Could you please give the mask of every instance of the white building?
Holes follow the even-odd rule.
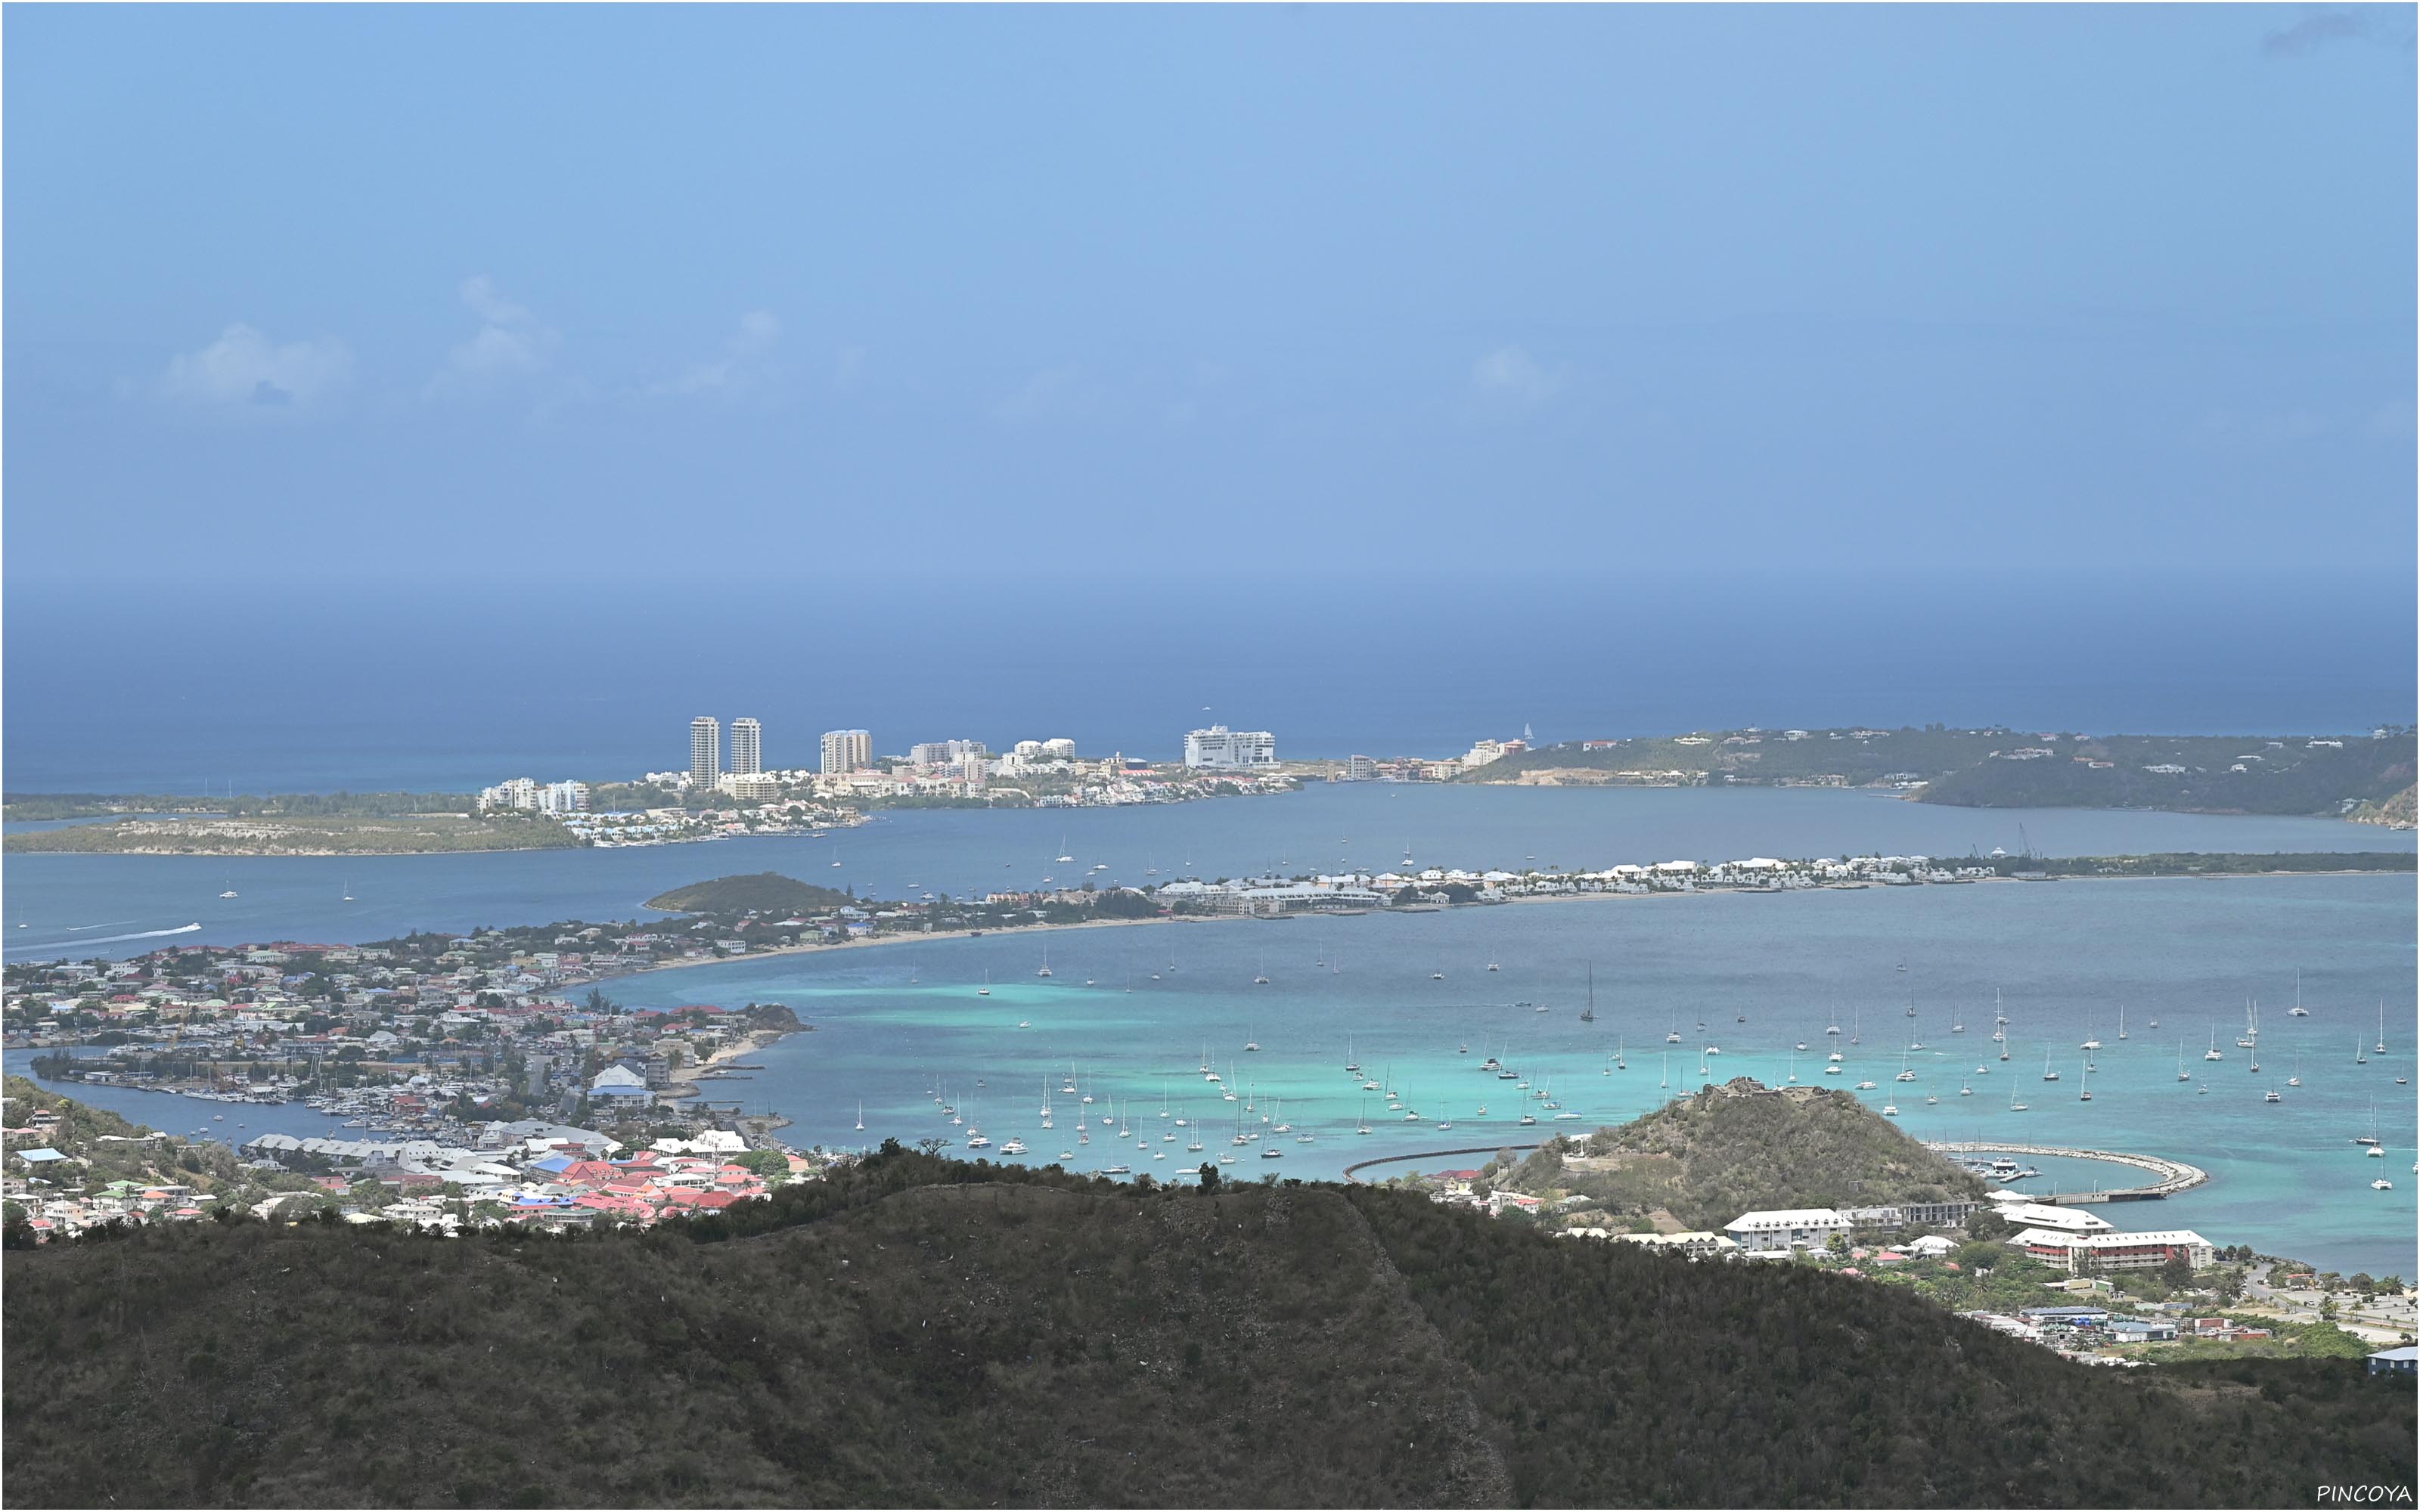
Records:
[[[753,775],[763,771],[761,756],[761,724],[757,718],[743,717],[735,719],[731,727],[732,744],[731,772],[737,775]]]
[[[480,806],[484,809],[506,808],[521,810],[534,810],[539,806],[540,786],[532,779],[517,778],[482,791],[479,796]]]
[[[1189,769],[1239,770],[1272,767],[1277,764],[1273,734],[1268,732],[1237,732],[1219,724],[1190,732],[1186,735],[1184,764]]]
[[[870,765],[873,760],[870,733],[864,728],[827,732],[821,738],[821,772],[825,775],[841,775]]]
[[[692,748],[690,772],[691,783],[701,787],[711,787],[721,773],[721,730],[719,721],[711,717],[697,717],[691,723]]]
[[[925,766],[941,765],[961,761],[970,756],[987,759],[989,753],[985,742],[970,739],[951,739],[946,741],[920,743],[913,746],[909,752],[909,760],[916,764]]]
[[[1073,761],[1077,754],[1076,741],[1066,737],[1054,737],[1042,742],[1041,749],[1047,760]]]
[[[2013,1236],[2008,1242],[2032,1257],[2077,1274],[2109,1271],[2160,1269],[2174,1256],[2181,1255],[2196,1271],[2207,1267],[2214,1260],[2214,1246],[2192,1230],[2117,1231],[2083,1233],[2032,1227]]]
[[[535,806],[544,812],[558,813],[583,811],[589,808],[590,794],[587,784],[574,779],[550,783],[537,793]]]
[[[1745,1250],[1773,1250],[1824,1245],[1833,1234],[1848,1235],[1854,1226],[1834,1209],[1755,1211],[1740,1216],[1725,1227],[1725,1234]]]
[[[2115,1226],[2095,1214],[2074,1208],[2027,1202],[2007,1202],[1998,1204],[1996,1210],[2000,1216],[2021,1228],[2041,1228],[2074,1234],[2104,1233],[2114,1231]]]

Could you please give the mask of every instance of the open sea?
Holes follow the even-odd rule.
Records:
[[[998,1143],[1020,1134],[1035,1158],[1171,1174],[1234,1151],[1233,1173],[1334,1177],[1348,1162],[1499,1146],[1623,1119],[1703,1082],[1738,1074],[1806,1081],[1876,1081],[1911,1134],[2089,1144],[2177,1156],[2212,1170],[2211,1185],[2165,1203],[2103,1210],[2123,1227],[2183,1224],[2341,1268],[2414,1274],[2414,880],[2371,877],[2069,883],[1533,903],[1427,915],[1109,928],[1048,935],[1054,977],[1039,980],[1041,936],[901,944],[652,973],[607,988],[634,1003],[787,1001],[816,1025],[717,1090],[789,1116],[798,1144],[966,1136],[935,1105],[945,1095]],[[866,726],[885,751],[923,739],[1073,737],[1085,753],[1170,757],[1186,729],[1215,720],[1276,732],[1281,756],[1454,754],[1481,736],[1563,739],[1722,727],[1941,721],[2105,732],[2343,733],[2412,718],[2409,575],[1885,575],[1332,579],[1307,567],[1232,581],[845,580],[790,594],[701,595],[632,582],[533,592],[257,589],[90,602],[12,579],[6,601],[8,791],[469,790],[513,776],[611,778],[685,764],[691,716],[759,717],[772,764],[808,764],[823,729]],[[361,940],[424,929],[643,917],[645,898],[710,876],[772,870],[873,897],[1390,865],[1538,866],[1870,853],[2412,850],[2413,836],[2315,819],[1931,808],[1860,791],[1476,790],[1370,784],[1145,810],[896,812],[830,840],[773,839],[638,849],[359,859],[9,856],[0,919],[8,958],[138,953],[173,941]],[[157,1128],[326,1133],[310,1112],[80,1089]],[[1521,1128],[1522,1089],[1475,1069],[1494,1053],[1562,1104]],[[1226,1141],[1264,1115],[1294,1125],[1278,1161]],[[2261,1073],[2231,1043],[2250,996],[2264,1005]],[[1859,1035],[1840,1079],[1821,1075],[1833,1014]],[[1419,1113],[1407,1119],[1342,1072],[1348,1054]],[[2102,1038],[2090,1103],[2076,1100],[2088,1029]],[[1995,991],[2011,1019],[2008,1062],[1988,1040]],[[2375,1100],[2388,1159],[2358,1154]],[[2375,1043],[2381,1000],[2389,1053],[2354,1065],[2354,1039]],[[2287,1019],[2297,967],[2313,1017]],[[1592,962],[1600,1019],[1578,1023]]]

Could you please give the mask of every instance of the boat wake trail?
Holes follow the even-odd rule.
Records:
[[[74,948],[91,945],[178,935],[199,932],[202,927],[197,921],[180,927],[106,936],[97,936],[78,941],[50,942],[43,944],[9,945],[8,949],[31,951]]]
[[[93,929],[117,927],[134,922],[137,920],[121,920],[117,921],[109,921],[83,926],[70,927],[65,933],[86,933]]]

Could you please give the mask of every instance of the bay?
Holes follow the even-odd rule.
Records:
[[[1966,810],[1912,803],[1884,793],[1818,789],[1574,789],[1315,783],[1298,794],[1155,806],[1072,810],[895,810],[828,841],[775,836],[653,847],[365,857],[241,857],[8,855],[0,910],[8,957],[142,953],[163,943],[153,932],[202,925],[178,940],[220,945],[273,939],[350,943],[422,930],[641,918],[644,900],[677,886],[722,875],[772,870],[876,899],[1071,885],[1087,876],[1102,884],[1398,865],[1407,850],[1421,865],[1602,867],[1623,862],[1876,853],[1955,856],[2030,845],[2051,856],[2196,851],[2412,851],[2413,834],[2322,819],[2106,810]]]
[[[1519,1143],[1628,1119],[1672,1097],[1738,1075],[1854,1088],[1875,1107],[1896,1101],[1899,1126],[1918,1138],[2000,1139],[2170,1156],[2211,1170],[2211,1183],[2173,1199],[2097,1210],[2124,1228],[2183,1227],[2342,1270],[2414,1276],[2413,1090],[2414,963],[2410,878],[2336,877],[2097,881],[1535,903],[1419,915],[1158,924],[899,943],[645,973],[603,984],[615,999],[643,1007],[781,1000],[816,1026],[750,1057],[764,1070],[708,1085],[712,1095],[786,1114],[797,1146],[968,1137],[938,1110],[945,1098],[998,1145],[1021,1134],[1032,1161],[1180,1176],[1229,1153],[1228,1177],[1335,1178],[1350,1161]],[[1493,1054],[1581,1118],[1562,1121],[1478,1066]],[[1283,1120],[1315,1139],[1233,1146],[1239,1118],[1264,1131]],[[2260,1074],[2233,1041],[2253,996],[2261,1003]],[[2368,1132],[2375,1103],[2389,1157],[2366,1160],[2351,1136]],[[1412,1120],[1359,1087],[1365,1076],[1403,1091]],[[2010,1021],[2006,1062],[1990,1039],[1995,992]],[[2388,1053],[2355,1065],[2355,1045],[2374,1042],[2382,1000]],[[1845,1074],[1822,1074],[1836,1013]],[[2084,1039],[2103,1041],[2084,1103]],[[1578,1020],[1592,963],[1598,1021]],[[2298,966],[2309,1019],[2288,1018]],[[1073,1073],[1089,1106],[1058,1091]],[[2041,1081],[2046,1048],[2061,1081]],[[1035,976],[1047,942],[1053,977]]]

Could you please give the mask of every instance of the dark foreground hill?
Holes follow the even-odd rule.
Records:
[[[10,1505],[912,1504],[2307,1505],[2316,1484],[2412,1484],[2414,1397],[2340,1363],[2286,1362],[2092,1371],[1948,1317],[1910,1296],[1785,1267],[1699,1263],[1590,1242],[1557,1241],[1387,1192],[1290,1185],[1153,1191],[888,1153],[837,1180],[783,1190],[776,1200],[644,1236],[431,1238],[338,1225],[203,1224],[6,1257],[5,1494]]]

